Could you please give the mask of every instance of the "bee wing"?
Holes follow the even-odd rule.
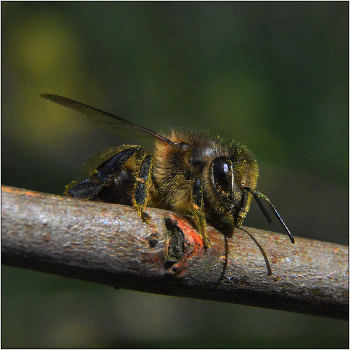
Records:
[[[172,141],[158,134],[151,130],[136,124],[123,118],[119,117],[115,115],[101,110],[67,98],[58,95],[50,94],[41,94],[42,97],[56,103],[76,111],[82,113],[88,117],[99,123],[108,124],[114,127],[114,126],[118,125],[119,127],[123,125],[128,127],[129,129],[132,128],[136,129],[161,141],[167,144],[171,145],[175,144]]]

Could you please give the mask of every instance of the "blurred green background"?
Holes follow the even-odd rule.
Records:
[[[101,129],[80,115],[39,97],[40,92],[60,94],[122,116],[156,131],[165,131],[178,126],[209,130],[215,137],[218,133],[227,140],[235,139],[248,146],[257,157],[260,167],[259,190],[271,198],[294,235],[348,245],[348,126],[348,2],[165,2],[2,2],[2,184],[61,195],[66,184],[82,174],[84,161],[93,153],[125,142],[136,143]],[[2,267],[2,347],[306,347],[348,347],[348,322],[222,303],[154,295],[112,288],[14,268]],[[244,225],[270,229],[257,205],[253,205]],[[283,232],[276,221],[270,230]]]

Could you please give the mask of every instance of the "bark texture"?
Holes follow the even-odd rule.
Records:
[[[348,247],[330,243],[296,237],[294,246],[286,235],[244,227],[236,230],[232,237],[228,238],[210,226],[208,232],[212,245],[205,251],[202,241],[191,224],[191,220],[169,211],[150,208],[146,210],[152,219],[149,224],[144,223],[132,207],[77,200],[10,187],[2,186],[2,264],[45,272],[107,285],[114,287],[168,295],[206,299],[343,319],[348,319]]]

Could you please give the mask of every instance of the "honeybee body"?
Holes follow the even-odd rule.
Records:
[[[143,214],[146,206],[170,209],[193,216],[199,232],[206,246],[210,244],[206,232],[206,217],[216,222],[223,220],[230,222],[235,226],[239,227],[249,209],[252,195],[246,191],[242,190],[242,184],[254,190],[256,185],[258,174],[258,167],[255,159],[247,149],[235,143],[227,145],[218,139],[213,141],[203,133],[189,131],[187,132],[173,132],[166,138],[173,142],[169,144],[156,140],[154,155],[149,154],[142,147],[125,145],[115,150],[111,150],[103,155],[104,161],[96,169],[92,169],[89,179],[72,183],[67,186],[66,193],[73,197],[125,204],[132,204],[143,218],[147,219]]]
[[[283,225],[294,243],[293,237],[269,199],[265,195],[255,191],[258,177],[258,166],[254,156],[246,147],[234,142],[227,144],[218,138],[214,139],[210,138],[204,133],[192,131],[173,131],[166,137],[114,115],[63,97],[55,95],[41,95],[45,98],[88,115],[100,118],[108,117],[114,119],[116,123],[128,125],[152,137],[155,144],[155,150],[151,154],[138,145],[124,145],[103,153],[92,167],[88,178],[78,181],[74,181],[66,187],[66,194],[75,198],[85,199],[132,205],[144,221],[149,221],[149,217],[145,212],[146,207],[156,207],[170,209],[193,216],[195,225],[206,247],[210,247],[210,241],[206,231],[206,220],[210,219],[214,223],[227,222],[238,228],[241,225],[250,207],[251,199],[255,198],[269,222],[270,218],[258,198],[262,198],[268,202]]]

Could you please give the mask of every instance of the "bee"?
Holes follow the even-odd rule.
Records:
[[[197,230],[206,248],[210,247],[210,240],[206,232],[207,220],[217,223],[229,222],[233,227],[240,228],[254,198],[271,225],[271,219],[259,198],[267,202],[287,232],[293,244],[294,238],[273,204],[265,195],[255,190],[258,177],[258,164],[252,153],[244,146],[234,141],[228,144],[219,139],[210,138],[204,132],[186,131],[171,131],[169,135],[163,136],[118,116],[61,96],[50,94],[41,94],[42,97],[91,117],[98,121],[122,125],[148,136],[153,139],[155,148],[153,154],[146,151],[143,147],[136,145],[124,145],[101,154],[99,163],[94,166],[88,178],[67,184],[65,194],[74,198],[132,205],[143,220],[149,222],[150,218],[145,212],[145,207],[155,207],[169,209],[192,216]]]

